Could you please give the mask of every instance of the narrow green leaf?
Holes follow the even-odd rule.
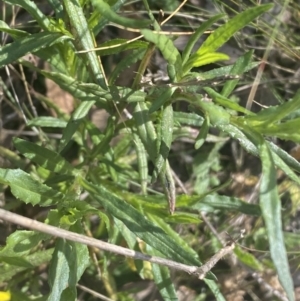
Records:
[[[39,144],[29,142],[18,138],[14,138],[14,144],[17,150],[23,155],[32,161],[45,168],[51,171],[58,173],[68,174],[72,174],[73,170],[73,166],[57,153],[44,147],[37,145]]]
[[[153,31],[146,29],[141,30],[141,32],[144,36],[146,40],[155,44],[161,52],[166,61],[170,64],[168,65],[174,65],[175,68],[177,73],[177,78],[181,79],[182,73],[182,61],[181,56],[179,52],[170,39],[164,35],[155,33]]]
[[[289,101],[278,106],[272,106],[268,108],[262,110],[254,116],[249,116],[245,117],[245,120],[249,125],[254,126],[258,128],[262,128],[262,129],[271,124],[273,124],[281,120],[285,117],[289,115],[291,113],[299,109],[300,107],[300,88],[295,95],[292,100]],[[297,120],[297,118],[296,118],[292,120]]]
[[[219,77],[225,76],[226,77],[231,72],[233,65],[228,65],[230,66],[226,66],[218,68],[213,69],[209,71],[204,72],[199,74],[198,76],[200,76],[204,79],[213,79]],[[245,72],[249,71],[256,67],[261,63],[259,62],[251,62],[246,68]]]
[[[263,126],[262,125],[253,127],[254,128],[259,132],[265,135],[278,137],[279,138],[285,140],[290,140],[295,142],[300,143],[300,133],[294,130],[300,127],[300,118],[298,118],[293,120],[289,120],[283,123],[275,124],[270,123],[267,127],[267,125]]]
[[[267,230],[270,248],[271,257],[276,268],[279,279],[290,301],[294,300],[293,282],[291,276],[283,236],[281,216],[281,201],[278,194],[276,180],[276,174],[275,165],[269,148],[261,135],[255,132],[251,128],[247,128],[248,135],[259,148],[260,156],[262,163],[262,176],[260,188],[260,205],[262,213]]]
[[[165,163],[165,168],[164,172],[161,172],[159,176],[160,176],[160,180],[162,184],[164,191],[166,197],[168,202],[169,211],[171,215],[174,213],[176,205],[176,190],[174,178],[168,160],[166,160]]]
[[[41,266],[42,265],[46,264],[50,261],[53,251],[52,247],[49,249],[40,251],[32,253],[32,254],[22,256],[22,260],[27,262],[31,264],[31,268],[24,266],[20,266],[12,264],[1,264],[0,269],[0,283],[10,282],[11,281],[15,281],[16,277],[15,275],[16,275],[29,269],[37,268]],[[24,298],[23,298],[19,300],[24,300]]]
[[[178,87],[172,87],[174,88],[169,88],[162,90],[162,91],[157,97],[156,96],[154,101],[151,105],[149,109],[149,114],[151,114],[156,111],[166,103],[171,97],[174,92],[177,88]]]
[[[236,103],[218,93],[213,89],[209,87],[205,87],[204,90],[217,104],[221,105],[226,108],[233,110],[237,112],[243,113],[246,115],[255,115],[255,114]]]
[[[17,40],[0,48],[0,68],[6,65],[14,62],[28,53],[34,53],[40,49],[62,41],[70,37],[57,33],[41,32],[36,34],[35,34],[21,38]]]
[[[181,236],[170,227],[163,218],[160,218],[155,215],[149,214],[148,215],[149,219],[159,226],[159,228],[163,230],[168,236],[174,240],[177,245],[181,246],[181,248],[192,256],[197,257],[197,254]],[[216,280],[216,276],[212,273],[210,272],[206,275],[206,279],[203,280],[205,281],[211,279]],[[213,280],[212,285],[212,286],[216,286],[213,284],[214,282]]]
[[[267,142],[268,145],[274,154],[274,153],[283,160],[284,163],[291,167],[296,171],[300,173],[300,162],[299,162],[289,154],[285,151],[273,143],[271,142]],[[273,157],[277,166],[279,167],[279,166],[276,161],[276,158]],[[296,175],[296,179],[299,179],[298,175],[297,177]]]
[[[72,115],[72,119],[75,120],[80,120],[86,117],[92,107],[95,103],[94,101],[84,101],[86,102],[82,102],[76,109]]]
[[[156,225],[161,229],[175,242],[177,246],[179,246],[186,252],[190,254],[190,256],[195,257],[193,258],[198,258],[197,252],[193,249],[191,247],[187,241],[166,222],[165,218],[161,218],[156,216],[156,215],[146,213],[149,219]],[[198,216],[198,218],[198,224],[200,221]]]
[[[261,212],[258,205],[249,204],[237,198],[222,195],[214,194],[209,194],[205,196],[193,196],[181,195],[177,197],[177,207],[179,208],[184,207],[188,207],[200,211],[210,212],[214,212],[216,209],[232,211],[237,211],[249,215],[253,215],[260,216]]]
[[[155,128],[152,121],[151,120],[149,115],[149,111],[147,106],[144,102],[140,102],[135,104],[135,106],[133,116],[134,120],[136,124],[137,132],[147,151],[152,162],[154,163],[156,159],[158,151],[156,145],[157,134],[156,133]]]
[[[190,56],[195,44],[199,39],[204,32],[212,25],[217,21],[224,16],[224,14],[220,14],[213,17],[201,24],[201,25],[190,38],[183,52],[182,57],[183,64],[185,65]]]
[[[162,112],[160,124],[158,131],[160,131],[160,135],[157,136],[160,138],[159,145],[159,150],[158,155],[155,162],[155,168],[158,175],[162,171],[169,154],[170,151],[173,138],[173,129],[174,125],[173,114],[173,109],[172,104],[169,104],[164,107]]]
[[[151,246],[163,254],[167,258],[180,262],[195,265],[199,264],[199,260],[189,253],[182,249],[182,247],[176,244],[162,229],[158,227],[152,222],[145,218],[145,216],[117,196],[112,192],[100,185],[96,186],[82,179],[82,184],[85,189],[90,192],[90,195],[102,205],[108,213],[122,221],[132,232]]]
[[[91,25],[91,29],[92,27],[95,35],[96,37],[105,27],[109,22],[108,18],[105,16],[101,14],[99,10],[95,10],[90,19],[89,22]],[[124,4],[124,0],[116,0],[110,7],[111,10],[115,12],[118,12]],[[97,25],[93,25],[93,23],[95,24]]]
[[[184,224],[199,224],[200,220],[199,219],[199,215],[197,214],[181,212],[175,212],[173,215],[169,215],[169,214],[164,217],[164,220],[169,223]]]
[[[67,124],[67,122],[58,118],[53,117],[49,116],[40,116],[42,117],[38,117],[31,120],[27,123],[28,126],[32,126],[47,127],[51,127],[64,128]]]
[[[195,149],[197,149],[198,150],[204,143],[206,139],[208,133],[210,122],[209,123],[209,118],[207,115],[202,125],[199,133],[196,139],[195,144]]]
[[[226,300],[222,294],[218,285],[215,281],[211,280],[205,278],[204,281],[210,289],[214,295],[216,299],[216,301],[226,301]]]
[[[222,107],[213,103],[208,100],[208,101],[200,95],[193,95],[185,93],[180,93],[180,95],[178,95],[178,99],[182,99],[183,98],[190,103],[195,110],[198,111],[200,110],[203,114],[208,116],[210,119],[212,125],[215,126],[220,126],[220,127],[229,125],[230,123],[231,115]]]
[[[205,41],[197,51],[198,55],[201,56],[207,53],[215,52],[219,48],[226,42],[238,31],[256,18],[260,15],[269,10],[274,4],[267,4],[265,5],[261,5],[248,9],[231,19],[225,24],[213,32]]]
[[[71,118],[68,122],[66,127],[65,127],[63,131],[62,138],[61,138],[58,150],[60,153],[65,148],[72,138],[73,136],[76,132],[79,127],[81,120],[74,120]]]
[[[4,147],[0,146],[0,156],[5,159],[10,161],[12,164],[12,166],[22,169],[25,169],[27,165],[27,163],[22,159],[18,156],[16,152]]]
[[[253,50],[251,50],[246,53],[237,59],[237,60],[230,71],[229,75],[240,75],[246,72],[247,68],[250,66],[253,53]],[[225,97],[228,97],[235,88],[239,81],[239,79],[234,79],[232,80],[228,80],[224,85],[220,94]]]
[[[157,21],[151,10],[149,6],[149,4],[147,0],[143,0],[143,3],[145,7],[151,21],[152,21],[152,25],[155,31],[160,31],[161,29],[160,25]]]
[[[178,300],[176,292],[170,273],[169,268],[160,265],[154,264],[152,264],[152,270],[154,281],[164,301],[174,301]],[[156,256],[160,256],[161,254],[152,248],[148,245],[146,247],[147,253]]]
[[[259,147],[261,156],[263,173],[260,191],[260,205],[264,219],[267,228],[270,245],[271,256],[278,273],[280,281],[289,299],[290,300],[294,300],[293,289],[293,283],[290,272],[289,267],[282,229],[281,214],[281,202],[277,192],[276,179],[276,173],[273,160],[270,152],[266,144],[261,141]]]
[[[66,198],[63,194],[59,192],[54,190],[46,185],[39,182],[31,178],[30,175],[19,169],[12,170],[6,169],[0,169],[0,183],[6,184],[10,186],[12,194],[17,198],[21,200],[26,203],[29,203],[33,205],[46,206],[54,205],[62,202]]]
[[[108,119],[106,128],[103,135],[101,140],[99,144],[95,146],[91,153],[91,156],[92,158],[98,156],[96,155],[100,155],[104,156],[111,148],[110,143],[113,138],[115,135],[116,130],[116,126],[117,118],[114,116],[110,116]]]
[[[284,171],[288,177],[294,181],[300,184],[300,179],[290,167],[291,167],[300,173],[300,163],[288,154],[273,143],[267,141],[268,146],[269,146],[273,153],[273,158],[276,166]],[[231,138],[238,140],[241,146],[248,152],[256,156],[260,156],[257,148],[246,136],[241,130],[237,127],[230,124],[227,125],[223,125],[220,129],[227,133]],[[231,118],[231,123],[233,120]]]
[[[299,184],[300,184],[300,179],[298,175],[290,168],[289,164],[295,160],[296,162],[296,160],[284,151],[281,153],[273,150],[277,148],[272,149],[272,143],[268,142],[267,141],[267,145],[268,145],[272,151],[272,153],[273,159],[277,167],[281,169],[291,180]],[[299,162],[297,161],[296,164],[291,164],[292,167],[296,166],[295,170],[299,172],[298,170],[299,168]],[[282,154],[285,153],[286,155]]]
[[[198,67],[213,63],[224,60],[229,60],[230,58],[229,56],[223,53],[215,52],[211,52],[202,54],[195,53],[190,57],[185,66],[184,70],[184,74],[186,74],[190,69],[194,67]]]
[[[147,153],[145,148],[142,142],[137,134],[134,134],[134,143],[136,148],[138,163],[138,167],[140,180],[142,193],[145,195],[147,194],[148,173],[148,168]]]
[[[178,123],[186,125],[195,126],[202,126],[204,119],[203,117],[198,115],[198,114],[193,113],[179,112],[174,112],[174,115],[175,125],[178,121]]]
[[[68,1],[70,0],[63,0],[64,6],[69,18],[71,27],[71,31],[75,39],[74,45],[78,51],[84,50],[88,52],[82,54],[83,59],[89,64],[92,75],[97,83],[104,89],[106,89],[107,85],[104,73],[100,61],[95,52],[90,50],[95,48],[94,42],[94,38],[89,28],[86,20],[85,15],[82,9],[80,1],[76,0]]]
[[[151,24],[151,20],[137,20],[124,17],[121,16],[117,14],[112,10],[108,4],[101,0],[92,0],[93,6],[98,10],[99,10],[102,15],[108,20],[117,24],[127,27],[135,28],[139,29],[147,27]]]
[[[241,248],[238,246],[236,246],[234,252],[237,257],[238,257],[239,261],[246,265],[252,269],[262,272],[264,269],[264,267],[262,263],[252,254],[245,251]]]
[[[11,28],[8,24],[1,20],[0,21],[0,31],[9,34],[13,39],[17,39],[29,36],[31,35],[25,31],[20,30]]]
[[[123,222],[116,218],[113,218],[114,223],[117,227],[118,233],[123,236],[129,248],[136,251],[141,252],[141,250],[138,243],[138,237],[125,226]],[[134,264],[141,278],[149,277],[150,272],[146,267],[146,271],[144,268],[144,262],[139,261],[135,261]],[[111,241],[110,241],[110,243],[115,243]],[[114,229],[116,228],[115,226]]]
[[[83,101],[77,108],[74,112],[73,112],[71,117],[63,131],[62,139],[60,141],[59,148],[59,152],[61,152],[70,141],[74,134],[77,130],[84,117],[86,117],[89,111],[93,105],[94,105],[95,101]]]

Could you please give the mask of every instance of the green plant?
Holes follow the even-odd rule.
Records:
[[[48,224],[82,234],[82,221],[88,222],[91,214],[99,216],[101,222],[99,236],[114,244],[125,243],[130,249],[144,251],[151,255],[159,256],[188,265],[201,266],[198,254],[168,225],[191,224],[199,223],[198,211],[208,207],[213,209],[236,210],[245,214],[262,216],[265,222],[274,266],[289,300],[293,300],[293,286],[289,270],[281,223],[281,205],[276,186],[275,166],[283,170],[292,181],[300,183],[295,171],[300,172],[300,165],[291,156],[267,140],[266,135],[299,142],[300,136],[295,130],[300,118],[289,117],[300,105],[299,92],[289,101],[276,107],[265,109],[256,114],[245,109],[230,98],[238,83],[241,75],[259,64],[251,61],[253,52],[248,52],[239,58],[235,64],[203,73],[192,72],[193,68],[228,59],[227,55],[216,51],[239,30],[270,9],[272,5],[263,5],[251,8],[236,16],[213,32],[195,53],[191,51],[202,34],[224,15],[218,15],[203,23],[191,37],[182,54],[175,47],[172,39],[160,33],[160,25],[155,19],[146,1],[143,1],[150,19],[138,20],[122,17],[116,12],[123,1],[117,1],[112,5],[100,0],[83,3],[77,0],[60,2],[50,1],[55,13],[54,17],[46,17],[32,1],[7,1],[6,3],[20,6],[28,12],[42,31],[35,33],[14,29],[1,20],[0,30],[10,35],[14,41],[0,48],[0,66],[17,63],[55,82],[77,100],[76,108],[71,116],[67,116],[45,98],[39,97],[41,102],[55,111],[57,117],[34,116],[28,108],[19,108],[17,103],[12,104],[24,113],[25,124],[37,131],[40,138],[33,141],[15,138],[14,145],[20,156],[2,147],[1,152],[12,162],[13,168],[0,168],[0,181],[5,189],[9,187],[14,197],[25,203],[50,208],[44,221]],[[170,151],[178,129],[184,125],[192,125],[201,129],[195,143],[196,148],[201,150],[211,127],[215,128],[236,140],[250,153],[259,157],[262,163],[263,174],[260,189],[260,206],[247,204],[236,198],[225,197],[215,192],[201,194],[176,196],[174,178],[169,160]],[[8,287],[19,301],[25,296],[16,294],[16,288],[23,279],[11,280],[15,275],[28,275],[32,269],[44,263],[50,263],[48,282],[51,290],[46,300],[76,300],[76,284],[86,269],[95,274],[90,263],[87,246],[59,238],[53,247],[44,249],[40,244],[50,244],[51,236],[33,231],[17,231],[8,237],[6,245],[0,252],[2,262],[0,282],[9,282]],[[166,63],[171,84],[153,87],[142,84],[142,77],[155,49],[159,49]],[[153,277],[164,300],[177,299],[168,268],[154,264],[149,275],[146,264],[135,262],[140,277]],[[140,29],[145,41],[111,40],[95,48],[96,36],[103,31],[109,21],[127,27]],[[120,293],[117,297],[114,289],[115,283],[109,272],[109,263],[114,260],[113,255],[102,252],[100,265],[103,275],[102,280],[112,299],[123,299]],[[88,115],[93,106],[106,110],[110,115],[106,127],[101,131],[89,120]],[[128,49],[132,53],[122,59],[107,77],[101,61],[105,55],[112,56]],[[139,68],[130,88],[116,85],[116,81],[125,69],[139,61]],[[199,89],[201,81],[229,75],[222,91],[218,92],[208,85]],[[71,164],[63,155],[73,140],[79,147],[79,163]],[[45,71],[22,57],[31,52],[51,65],[51,71]],[[152,182],[159,180],[165,194],[147,194],[150,179],[148,167],[153,164]],[[213,274],[209,273],[204,280],[218,300],[224,300]],[[43,129],[59,127],[62,131],[62,138],[52,143]],[[249,266],[257,264],[256,259],[241,252],[237,252],[239,259]],[[191,113],[182,112],[177,104],[183,101],[189,104]],[[130,108],[132,112],[132,119],[122,120],[121,113]],[[131,182],[140,183],[138,193],[133,191],[130,186]],[[121,138],[112,146],[111,141],[120,134]],[[93,13],[88,16],[89,6],[93,7]],[[83,193],[88,193],[87,198],[81,199]],[[149,25],[154,26],[154,31],[148,29]],[[5,211],[1,217],[5,219]]]

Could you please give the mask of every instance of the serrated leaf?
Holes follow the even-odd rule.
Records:
[[[40,242],[40,241],[48,238],[50,237],[46,234],[33,231],[17,230],[9,236],[6,240],[6,244],[0,251],[0,257],[3,256],[10,257],[8,256],[15,257],[19,257],[21,258],[29,254]]]
[[[66,300],[67,295],[69,300],[74,300],[77,294],[76,289],[76,285],[85,269],[89,261],[89,255],[87,246],[85,245],[61,239],[57,239],[55,248],[52,259],[50,264],[49,273],[49,284],[51,288],[51,292],[47,300],[49,301]],[[72,226],[70,230],[81,233],[81,228],[78,222],[76,225]],[[69,299],[70,295],[73,298]]]
[[[21,200],[26,203],[31,203],[32,205],[47,206],[54,205],[62,202],[66,197],[61,193],[31,178],[31,176],[23,171],[19,169],[12,170],[6,169],[0,169],[0,182],[9,185],[11,189],[12,194],[17,198]]]
[[[248,9],[231,19],[225,24],[214,31],[205,41],[197,51],[197,55],[201,56],[207,53],[215,52],[219,48],[226,42],[238,31],[252,21],[257,17],[270,9],[274,5],[270,4],[261,5]]]
[[[168,65],[174,65],[175,68],[177,73],[177,78],[181,78],[182,74],[182,61],[181,56],[179,52],[170,39],[164,35],[155,33],[153,31],[146,29],[144,29],[140,31],[144,36],[146,40],[151,42],[155,44],[161,52],[166,61],[170,64]]]
[[[22,260],[27,261],[25,262],[31,263],[32,267],[30,268],[22,266],[17,266],[8,264],[0,265],[0,283],[4,283],[14,279],[13,277],[19,273],[20,273],[26,270],[38,267],[43,264],[45,264],[49,262],[51,258],[53,251],[53,249],[47,249],[49,250],[44,250],[36,252],[32,254],[27,255],[23,255]]]

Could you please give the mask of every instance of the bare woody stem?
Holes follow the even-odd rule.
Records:
[[[42,223],[2,209],[0,209],[0,219],[37,231],[45,233],[53,236],[80,243],[106,251],[113,252],[113,253],[128,257],[138,260],[142,260],[166,266],[170,268],[183,271],[192,274],[201,280],[205,278],[206,275],[220,259],[230,253],[234,249],[235,245],[233,241],[229,243],[212,257],[210,260],[200,267],[187,265],[163,258],[145,254],[108,243],[73,232]]]
[[[154,256],[147,255],[142,253],[131,250],[130,249],[118,246],[99,240],[92,238],[73,232],[42,223],[5,210],[0,208],[0,219],[9,222],[37,231],[45,233],[53,236],[80,243],[117,254],[139,260],[143,260],[158,264],[164,265],[173,269],[181,270],[191,274],[194,274],[199,267],[195,266],[191,266],[183,264],[170,260]]]

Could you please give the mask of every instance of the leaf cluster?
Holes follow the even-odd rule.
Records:
[[[34,1],[24,0],[20,1],[4,0],[6,4],[19,6],[28,12],[40,30],[34,33],[14,28],[0,20],[0,31],[10,36],[14,40],[0,48],[0,67],[17,64],[53,81],[76,99],[74,111],[69,115],[64,113],[46,97],[39,97],[39,101],[46,107],[55,111],[55,116],[36,116],[27,109],[20,107],[13,98],[12,105],[17,111],[24,112],[26,126],[38,132],[40,139],[30,141],[15,137],[13,141],[17,154],[4,147],[0,149],[13,167],[0,169],[0,180],[3,192],[9,187],[14,198],[24,203],[48,208],[45,223],[83,234],[82,222],[90,222],[89,216],[99,217],[98,237],[115,244],[125,244],[130,248],[190,265],[201,265],[199,254],[174,229],[185,224],[200,224],[199,212],[231,211],[264,218],[272,262],[289,300],[293,300],[293,289],[282,229],[281,205],[276,182],[276,168],[281,169],[292,182],[299,183],[300,164],[286,152],[279,148],[267,138],[274,137],[299,143],[299,118],[290,115],[300,108],[300,92],[285,103],[253,113],[234,101],[232,97],[242,75],[258,65],[252,61],[253,51],[247,52],[233,64],[204,73],[194,71],[199,67],[229,59],[228,55],[216,51],[241,29],[270,9],[273,5],[262,5],[250,8],[232,18],[214,31],[197,50],[193,51],[195,44],[207,30],[225,15],[217,15],[202,23],[189,40],[181,54],[174,45],[173,39],[160,32],[162,26],[155,20],[146,0],[144,3],[148,16],[140,20],[121,16],[119,12],[122,1],[48,1],[55,14],[50,17],[45,15]],[[262,175],[259,193],[259,205],[249,204],[240,199],[221,195],[218,191],[195,189],[192,195],[177,195],[172,163],[172,147],[178,138],[188,135],[182,131],[187,127],[201,129],[194,143],[197,154],[202,154],[211,129],[217,129],[222,137],[234,138],[246,151],[261,159]],[[22,281],[12,279],[18,275],[27,275],[41,264],[49,264],[47,300],[75,300],[77,296],[76,286],[84,272],[95,273],[95,265],[90,262],[87,246],[59,239],[52,245],[50,236],[32,231],[16,231],[7,238],[6,245],[0,251],[0,282],[5,283],[17,301],[24,297],[15,292]],[[147,271],[147,263],[133,263],[128,260],[125,268],[134,270],[143,278],[153,278],[164,300],[178,300],[168,268],[154,265]],[[141,81],[155,48],[160,51],[167,65],[170,84],[146,87]],[[97,40],[109,23],[139,29],[144,39],[133,41],[118,38],[97,45]],[[103,283],[111,298],[123,299],[114,295],[116,283],[112,275],[121,272],[121,268],[113,270],[113,255],[98,251],[99,260],[98,264],[103,274]],[[201,167],[205,177],[213,166],[218,150],[224,145],[224,141],[219,141],[196,173],[195,188],[201,181]],[[89,114],[94,107],[105,111],[110,115],[106,126],[102,131],[91,122]],[[117,86],[117,81],[128,68],[138,62],[139,66],[131,87]],[[238,249],[235,254],[246,265],[258,270],[264,269],[253,255]],[[225,300],[220,292],[214,275],[210,273],[204,280],[217,300]],[[79,147],[78,161],[71,164],[64,155],[73,142]],[[129,51],[108,74],[104,58],[121,55],[124,51]],[[51,65],[50,71],[36,66],[24,57],[30,53]],[[60,129],[61,138],[53,143],[47,135],[47,129]],[[208,81],[228,77],[221,91],[217,91]],[[189,105],[189,113],[179,109],[182,102]],[[150,182],[159,182],[156,192],[149,188]],[[130,118],[123,120],[121,112],[127,112]],[[27,289],[32,292],[33,283],[26,282]]]

